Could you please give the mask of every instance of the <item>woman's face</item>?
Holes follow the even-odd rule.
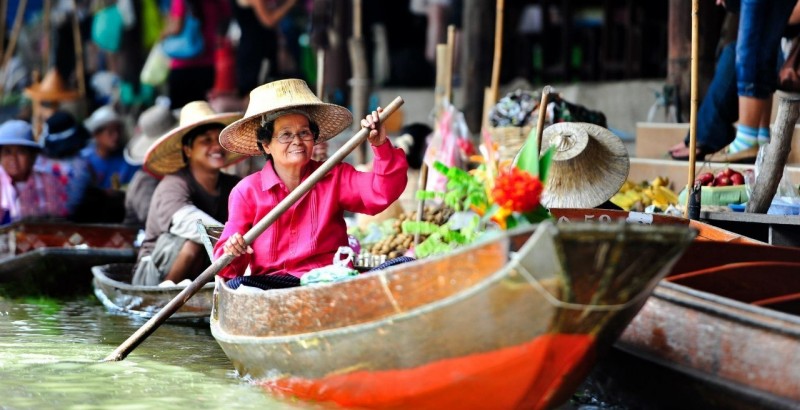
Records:
[[[190,167],[196,168],[197,167],[208,170],[219,170],[225,166],[226,162],[226,152],[219,143],[219,135],[222,129],[211,129],[195,137],[190,146],[184,146],[183,149]]]
[[[302,168],[310,161],[315,141],[314,136],[309,127],[309,123],[308,118],[301,114],[288,114],[280,117],[275,120],[273,134],[269,144],[265,148],[266,152],[272,155],[273,163],[275,167],[288,169],[295,168]]]
[[[35,157],[35,153],[31,148],[17,145],[5,145],[0,147],[0,164],[13,182],[22,182],[27,180],[33,168]]]

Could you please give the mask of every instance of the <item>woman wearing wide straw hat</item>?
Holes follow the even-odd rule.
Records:
[[[219,135],[222,128],[242,117],[237,113],[215,114],[206,101],[194,101],[182,108],[178,127],[170,131],[154,143],[145,156],[144,169],[154,175],[164,177],[154,191],[145,227],[145,238],[141,247],[133,279],[133,285],[156,285],[164,281],[178,282],[196,277],[210,263],[196,228],[196,221],[200,219],[203,223],[220,225],[228,219],[227,203],[229,194],[238,181],[238,177],[222,173],[221,169],[239,160],[242,156],[226,152],[219,144]]]
[[[231,194],[229,202],[230,217],[215,248],[216,257],[225,252],[240,256],[219,273],[222,277],[233,278],[243,274],[248,264],[253,275],[269,287],[270,280],[278,278],[297,284],[302,275],[314,268],[330,265],[339,246],[347,246],[348,240],[343,215],[345,211],[375,214],[385,209],[399,197],[406,185],[408,167],[403,151],[390,145],[382,124],[378,121],[380,109],[369,114],[361,122],[362,127],[370,129],[369,139],[374,155],[373,171],[361,173],[348,163],[339,163],[302,198],[277,220],[247,248],[241,235],[259,221],[317,168],[322,164],[311,159],[314,145],[330,139],[349,127],[353,116],[345,107],[321,102],[302,80],[291,79],[272,82],[256,88],[250,94],[250,101],[244,118],[226,127],[220,135],[220,143],[228,150],[246,155],[263,155],[268,159],[262,170],[243,179]],[[239,283],[235,281],[228,284],[235,286]]]

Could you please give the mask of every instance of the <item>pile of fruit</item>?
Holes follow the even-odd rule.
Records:
[[[612,197],[610,201],[621,208],[626,211],[644,211],[645,208],[652,205],[662,210],[666,210],[669,206],[678,204],[678,197],[676,193],[670,189],[670,182],[668,178],[660,176],[649,182],[645,181],[640,184],[636,184],[629,180],[624,183],[617,194]]]
[[[703,186],[717,187],[721,186],[744,185],[744,178],[743,174],[729,168],[725,168],[717,173],[716,175],[710,172],[702,173],[696,178],[695,183],[699,183]]]
[[[377,242],[373,244],[366,244],[371,255],[385,255],[389,260],[403,255],[413,244],[414,235],[402,232],[401,226],[404,221],[417,221],[417,211],[403,213],[397,218],[391,221],[393,232]],[[453,213],[453,209],[448,207],[435,207],[427,206],[423,212],[423,216],[422,221],[429,222],[440,226],[445,224]],[[426,239],[427,235],[421,235],[420,242]]]

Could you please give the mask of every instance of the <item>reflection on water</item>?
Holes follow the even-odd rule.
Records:
[[[106,363],[100,361],[144,323],[144,321],[108,314],[96,301],[88,298],[70,301],[37,298],[21,300],[0,299],[0,408],[20,409],[37,408],[82,409],[184,409],[190,406],[195,409],[272,408],[276,409],[308,407],[271,398],[259,389],[238,378],[229,361],[211,335],[207,324],[180,325],[164,324],[142,344],[125,361]]]

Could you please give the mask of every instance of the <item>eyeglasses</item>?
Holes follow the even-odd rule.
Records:
[[[278,142],[282,144],[288,144],[294,141],[295,137],[299,137],[301,141],[309,141],[314,140],[314,134],[309,130],[302,130],[297,133],[293,133],[286,131],[279,134],[277,138]]]

